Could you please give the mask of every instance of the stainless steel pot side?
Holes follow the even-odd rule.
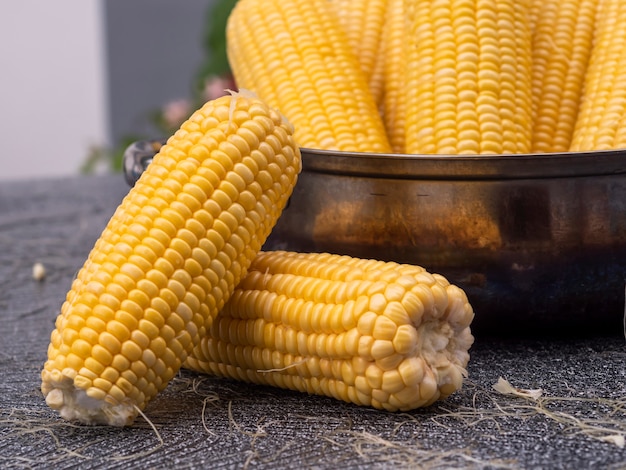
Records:
[[[416,264],[443,275],[465,290],[476,314],[472,330],[479,335],[562,335],[622,332],[623,325],[626,269],[626,150],[585,153],[503,156],[445,156],[364,154],[302,149],[303,169],[288,206],[279,220],[264,248],[336,253]],[[136,161],[139,149],[146,149],[146,143],[136,143],[126,153],[127,168]]]

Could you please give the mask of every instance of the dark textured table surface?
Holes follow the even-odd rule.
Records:
[[[0,468],[443,468],[626,468],[626,344],[621,330],[603,337],[537,338],[477,338],[471,352],[468,380],[461,391],[427,409],[395,414],[361,408],[325,398],[239,383],[183,371],[145,410],[149,422],[140,417],[132,428],[85,427],[66,422],[48,409],[39,390],[39,376],[53,323],[73,277],[128,188],[120,175],[0,183],[0,444]],[[506,395],[492,388],[501,376],[518,389],[541,389],[541,396]],[[33,264],[43,263],[47,275],[41,282],[33,279]]]

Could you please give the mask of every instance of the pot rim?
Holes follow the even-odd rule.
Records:
[[[446,180],[467,180],[538,179],[617,175],[626,174],[626,149],[598,151],[534,154],[496,155],[473,155],[469,156],[449,155],[385,154],[349,152],[301,148],[303,171],[375,178]]]

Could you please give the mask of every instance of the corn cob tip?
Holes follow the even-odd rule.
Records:
[[[46,384],[42,389],[47,405],[58,412],[61,417],[69,421],[75,421],[85,424],[101,424],[120,427],[131,425],[134,421],[138,413],[138,408],[130,400],[119,403],[111,403],[89,396],[87,392],[74,385],[74,380],[67,375],[60,378],[43,377]],[[42,375],[48,375],[47,370]]]

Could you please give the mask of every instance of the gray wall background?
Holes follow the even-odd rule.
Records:
[[[110,140],[113,145],[119,144],[122,137],[131,134],[146,135],[150,137],[164,137],[154,135],[155,131],[149,124],[148,113],[161,107],[170,100],[190,97],[194,77],[205,55],[202,44],[207,18],[214,0],[104,0],[104,5],[109,97]]]

